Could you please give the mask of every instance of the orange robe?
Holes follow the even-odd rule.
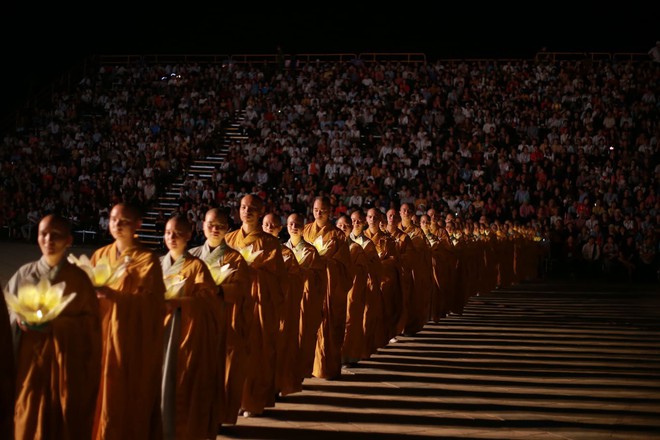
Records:
[[[279,240],[261,230],[254,231],[246,235],[241,228],[226,234],[225,239],[228,246],[238,251],[252,244],[252,252],[263,251],[249,266],[251,285],[251,294],[254,301],[253,316],[254,321],[250,329],[248,361],[241,408],[254,414],[262,414],[265,407],[274,405],[275,391],[276,345],[280,316],[284,302],[284,292],[281,285],[281,278],[286,274]]]
[[[461,235],[454,247],[457,253],[457,268],[455,281],[456,293],[454,299],[455,300],[451,312],[462,315],[464,307],[469,296],[470,287],[472,283],[471,277],[476,276],[471,272],[470,259],[470,244],[466,237]]]
[[[412,313],[412,298],[414,294],[414,285],[413,268],[415,264],[415,260],[420,257],[416,253],[412,241],[409,236],[398,228],[392,234],[390,231],[390,236],[394,239],[397,249],[399,257],[400,282],[401,286],[401,299],[398,320],[395,329],[395,336],[403,334]]]
[[[164,276],[178,275],[186,279],[182,289],[174,301],[178,308],[166,314],[164,325],[166,342],[164,377],[167,371],[173,370],[172,382],[163,377],[163,411],[165,434],[175,434],[172,438],[193,440],[213,437],[217,435],[219,408],[218,396],[219,383],[224,377],[224,356],[220,356],[221,342],[224,342],[225,324],[224,307],[217,294],[218,289],[206,264],[200,259],[189,254],[183,254],[177,261],[172,263],[169,253],[160,258]]]
[[[376,335],[377,344],[377,348],[384,347],[396,333],[397,324],[401,315],[402,292],[401,275],[399,256],[395,241],[386,233],[380,230],[372,234],[370,230],[365,230],[363,234],[375,244],[378,255],[381,261],[381,269],[380,286],[382,302],[382,324],[381,333]]]
[[[281,246],[286,269],[286,277],[283,283],[285,290],[285,307],[279,323],[278,344],[277,351],[276,388],[283,396],[302,391],[302,383],[299,379],[298,369],[300,352],[299,347],[299,326],[301,311],[301,302],[303,294],[303,280],[300,266],[294,253],[289,247]]]
[[[189,250],[190,254],[201,258],[209,265],[218,264],[222,266],[229,263],[229,268],[235,270],[223,281],[220,291],[220,299],[224,302],[226,327],[224,348],[221,341],[220,355],[224,362],[224,377],[218,390],[219,398],[219,423],[232,425],[236,423],[241,403],[247,368],[249,335],[253,319],[254,302],[250,292],[250,283],[248,266],[240,253],[226,245],[224,241],[212,251],[207,242],[202,245]]]
[[[354,274],[352,286],[348,293],[347,302],[345,333],[342,348],[342,364],[356,363],[361,359],[364,348],[364,326],[363,328],[367,283],[367,276],[368,264],[367,257],[361,245],[349,238],[347,241],[349,242],[352,266]]]
[[[299,333],[299,358],[297,372],[298,381],[301,387],[305,378],[312,377],[317,339],[323,316],[323,307],[327,285],[327,279],[325,261],[320,256],[314,246],[302,240],[294,247],[290,240],[285,245],[302,256],[299,263],[300,275],[303,288],[300,304]]]
[[[429,319],[437,324],[442,317],[446,316],[446,306],[444,302],[445,297],[441,296],[442,289],[440,285],[441,281],[439,264],[440,260],[439,255],[441,243],[439,238],[430,231],[426,233],[427,242],[429,242],[432,262],[432,274],[434,286],[431,293],[429,308]]]
[[[129,259],[125,275],[111,287],[115,292],[114,297],[100,299],[102,326],[102,374],[93,437],[104,440],[147,439],[162,439],[161,387],[163,356],[163,323],[165,308],[163,275],[158,255],[140,246],[131,247],[118,256],[116,242],[95,251],[91,258],[92,265],[104,256],[114,265]]]
[[[35,284],[43,277],[47,277],[52,284],[65,282],[64,296],[76,292],[75,297],[45,331],[33,330],[23,332],[17,327],[16,317],[12,315],[12,325],[14,329],[16,353],[16,401],[14,415],[15,439],[80,439],[91,438],[95,404],[99,387],[101,368],[101,331],[98,300],[92,284],[85,272],[64,260],[51,269],[43,258],[21,267],[8,282],[7,291],[16,295],[20,286],[26,282]]]
[[[462,301],[459,297],[459,293],[457,285],[458,275],[457,276],[458,260],[458,251],[456,247],[448,236],[440,239],[436,255],[436,274],[439,291],[439,303],[443,304],[443,309],[446,314],[452,312],[457,313],[462,312]]]
[[[325,260],[327,272],[327,283],[326,294],[323,309],[323,317],[318,337],[314,365],[313,375],[319,378],[330,379],[338,378],[341,374],[341,348],[344,338],[346,316],[347,296],[352,284],[353,277],[351,267],[350,250],[343,232],[330,223],[321,228],[314,222],[305,225],[303,229],[303,239],[312,244],[319,236],[327,246],[327,250],[321,257]]]
[[[431,247],[422,229],[418,226],[414,224],[410,224],[407,228],[401,227],[403,231],[410,237],[415,258],[411,260],[413,278],[408,317],[404,330],[405,334],[413,335],[422,330],[430,318],[430,308],[431,298],[436,287],[433,281],[433,265],[432,260]]]
[[[362,247],[366,262],[366,281],[363,320],[363,340],[361,358],[367,359],[381,347],[384,339],[383,316],[383,302],[381,289],[382,265],[377,249],[374,243],[364,235],[358,237],[350,236],[359,243]]]
[[[12,332],[4,296],[3,294],[0,298],[0,352],[3,353],[3,362],[0,362],[0,438],[13,438],[13,425],[15,382],[15,364],[12,339]]]

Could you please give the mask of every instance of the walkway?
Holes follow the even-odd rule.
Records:
[[[419,334],[391,344],[358,368],[346,370],[339,381],[307,379],[302,393],[287,396],[258,418],[240,418],[237,425],[223,427],[218,439],[438,439],[594,439],[648,440],[660,438],[660,291],[659,285],[641,287],[550,283],[546,284],[526,284],[472,299],[463,316],[448,317],[437,324],[430,324]]]

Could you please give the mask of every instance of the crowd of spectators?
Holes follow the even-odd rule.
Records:
[[[106,235],[108,208],[122,200],[149,206],[177,176],[183,179],[176,210],[185,213],[198,227],[193,243],[203,240],[201,222],[208,207],[226,206],[238,221],[237,206],[243,194],[256,193],[265,201],[267,211],[283,217],[297,211],[310,218],[314,196],[330,196],[335,219],[347,211],[375,206],[384,211],[404,203],[413,203],[419,216],[431,209],[442,215],[531,227],[548,241],[548,269],[553,275],[606,276],[616,279],[658,281],[660,242],[660,191],[658,66],[648,62],[604,60],[462,60],[422,62],[364,61],[357,59],[347,62],[296,62],[284,66],[250,63],[106,66],[81,80],[75,89],[54,94],[49,107],[34,110],[32,116],[1,140],[0,223],[7,238],[34,240],[34,219],[56,210],[72,220],[79,229],[98,232],[97,240]],[[188,164],[218,150],[224,125],[238,115],[244,136],[231,142],[225,161],[206,181],[184,173]]]

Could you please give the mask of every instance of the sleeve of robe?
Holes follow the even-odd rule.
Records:
[[[20,333],[16,358],[17,385],[16,400],[16,410],[14,415],[15,435],[17,439],[50,438],[87,438],[91,436],[95,405],[99,386],[101,358],[101,336],[98,300],[94,288],[84,271],[65,261],[56,276],[51,280],[52,284],[65,282],[64,296],[76,292],[75,297],[44,331],[32,330]],[[16,294],[23,274],[19,274],[9,286],[14,286],[11,293]]]
[[[163,348],[164,295],[165,291],[161,266],[157,255],[151,251],[137,247],[126,250],[121,256],[117,256],[115,243],[98,249],[91,257],[92,264],[105,255],[113,265],[128,257],[129,261],[125,275],[114,285],[110,286],[115,293],[112,299],[100,299],[102,323],[103,348],[101,385],[95,423],[95,433],[98,438],[123,440],[129,438],[159,439],[162,435],[162,420],[160,407]]]

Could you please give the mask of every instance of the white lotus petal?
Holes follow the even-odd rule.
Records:
[[[174,275],[170,276],[164,277],[164,283],[166,288],[165,297],[166,300],[173,299],[179,296],[182,289],[185,284],[187,278],[185,278],[180,275]]]
[[[221,266],[218,264],[214,265],[209,265],[209,269],[216,284],[217,285],[221,285],[226,279],[230,275],[238,269],[230,268],[230,264],[226,264]]]
[[[316,248],[320,255],[324,255],[329,249],[330,243],[331,245],[332,240],[327,241],[329,242],[324,243],[323,238],[323,236],[320,236],[316,238],[312,244]]]
[[[248,264],[252,264],[255,260],[263,251],[264,250],[253,251],[253,245],[251,244],[239,250],[240,253]]]
[[[96,263],[96,265],[92,265],[91,260],[84,254],[78,258],[71,254],[67,257],[68,261],[76,265],[85,271],[95,287],[100,287],[112,284],[118,280],[124,275],[128,261],[128,258],[114,267],[113,267],[109,260],[109,258],[105,256],[100,258]]]
[[[4,292],[6,301],[8,306],[17,316],[21,320],[31,325],[36,325],[45,323],[50,321],[59,315],[64,308],[75,298],[76,294],[74,293],[64,296],[65,282],[60,282],[52,285],[47,278],[43,276],[37,284],[24,284],[20,286],[16,296],[8,292]]]

